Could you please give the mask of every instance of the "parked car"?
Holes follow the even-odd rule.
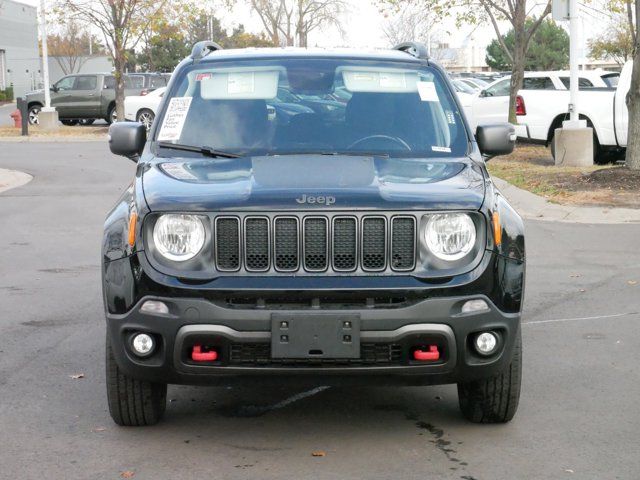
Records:
[[[629,89],[631,73],[631,63],[627,63],[620,74],[603,71],[580,71],[578,101],[580,115],[594,131],[594,161],[605,162],[611,158],[609,153],[619,153],[626,148],[627,130],[627,109],[624,99]],[[568,118],[569,92],[563,80],[566,72],[526,72],[523,89],[518,92],[516,111],[518,120],[517,133],[520,138],[544,143],[553,147],[553,138],[556,129],[561,127],[564,120]],[[509,89],[510,79],[504,79],[493,83],[474,98],[472,110],[472,128],[484,124],[505,121],[508,117]],[[617,88],[601,87],[614,78],[618,79]]]
[[[149,130],[155,118],[158,107],[166,90],[166,87],[160,87],[145,95],[133,96],[126,96],[124,103],[124,111],[125,120],[138,122],[143,124]]]
[[[464,93],[472,95],[481,90],[481,88],[477,87],[473,87],[459,79],[452,79],[452,83],[457,92]]]
[[[51,106],[57,109],[60,121],[66,125],[75,125],[79,123],[90,124],[100,117],[109,123],[114,122],[116,117],[115,106],[115,77],[110,74],[75,74],[64,77],[51,86]],[[43,89],[25,94],[28,107],[29,117],[29,123],[33,125],[38,123],[38,115],[45,102]],[[134,88],[131,79],[125,75],[125,95],[139,95],[141,88]]]
[[[477,90],[479,90],[486,87],[490,82],[477,78],[467,77],[462,77],[458,79],[459,81],[465,83],[471,87]]]
[[[147,72],[136,72],[127,74],[127,75],[131,80],[132,88],[139,88],[148,93],[154,89],[167,86],[169,79],[166,74]]]
[[[223,51],[213,42],[200,42],[176,70],[148,136],[143,124],[123,122],[110,126],[110,150],[137,162],[136,176],[106,218],[102,246],[102,277],[106,319],[106,382],[110,415],[119,425],[144,425],[158,422],[165,410],[167,384],[329,384],[420,385],[457,382],[461,411],[472,422],[509,422],[517,410],[521,378],[521,343],[520,324],[525,268],[524,223],[491,182],[483,157],[511,153],[515,139],[511,124],[480,127],[474,138],[441,67],[427,58],[426,46],[409,42],[387,51],[280,49],[247,49]],[[303,95],[329,95],[341,84],[351,93],[343,118],[322,109],[295,116],[296,124],[279,124],[267,105],[282,87],[297,95],[292,102],[305,102]]]

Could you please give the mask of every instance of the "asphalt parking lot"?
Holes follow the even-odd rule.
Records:
[[[528,273],[523,331],[524,375],[520,408],[513,422],[502,426],[472,425],[459,415],[455,386],[419,388],[318,388],[306,391],[285,386],[270,389],[170,387],[165,421],[153,428],[117,428],[108,416],[104,383],[104,323],[100,285],[100,248],[103,217],[133,176],[135,164],[110,154],[105,143],[0,143],[0,167],[24,171],[34,176],[33,182],[0,195],[0,478],[117,479],[123,475],[138,479],[470,479],[637,479],[640,471],[640,362],[640,225],[588,225],[527,221]]]

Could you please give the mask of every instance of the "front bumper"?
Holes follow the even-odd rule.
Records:
[[[107,314],[108,333],[117,363],[124,372],[133,377],[162,383],[226,385],[246,380],[263,383],[278,383],[293,381],[318,384],[343,384],[396,383],[412,385],[452,383],[490,376],[504,369],[511,359],[514,340],[519,327],[520,313],[504,314],[484,295],[446,298],[430,298],[397,308],[323,309],[319,313],[325,315],[350,315],[359,317],[362,358],[341,361],[276,362],[268,359],[273,315],[282,314],[282,310],[227,308],[205,299],[145,296],[126,315]],[[498,350],[491,358],[479,357],[471,347],[472,334],[487,330],[498,332],[502,341]],[[158,346],[153,356],[141,359],[134,355],[129,340],[134,332],[148,332],[156,338]],[[216,344],[221,354],[219,360],[208,365],[191,363],[187,353],[194,343]],[[425,343],[438,344],[443,354],[439,362],[427,363],[412,361],[411,348]],[[160,300],[169,306],[169,314],[146,314],[139,307],[147,300]],[[489,304],[488,310],[470,314],[459,311],[466,300],[480,298]],[[364,361],[365,346],[385,353],[394,351],[381,362]],[[234,361],[233,353],[247,350],[256,354],[256,362]],[[287,315],[304,317],[317,312],[306,310],[286,310]]]

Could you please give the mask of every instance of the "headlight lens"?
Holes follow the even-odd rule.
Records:
[[[470,216],[464,213],[448,213],[446,214],[436,214],[431,216],[427,224],[425,235],[426,244],[429,249],[434,255],[440,259],[448,261],[454,261],[462,258],[471,251],[475,244],[476,238],[476,229],[473,221]]]
[[[178,261],[185,261],[194,257],[199,253],[203,246],[205,241],[205,228],[200,218],[194,215],[172,214],[166,214],[159,217],[154,227],[153,236],[155,245],[160,254],[169,260]]]

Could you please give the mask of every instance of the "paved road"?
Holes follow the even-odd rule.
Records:
[[[104,329],[100,288],[99,251],[103,215],[132,177],[134,164],[109,154],[104,144],[0,144],[0,167],[24,170],[35,177],[29,185],[0,194],[0,478],[117,479],[122,472],[133,471],[136,479],[477,479],[637,479],[640,471],[640,368],[638,364],[640,308],[640,225],[600,226],[528,222],[528,276],[524,339],[525,355],[523,397],[515,420],[506,426],[479,426],[466,423],[458,413],[455,387],[322,389],[307,392],[285,387],[277,389],[170,387],[166,421],[155,427],[136,429],[117,428],[109,418],[105,399],[103,351]],[[311,457],[313,451],[324,451],[325,457]],[[83,372],[83,380],[69,377]]]

